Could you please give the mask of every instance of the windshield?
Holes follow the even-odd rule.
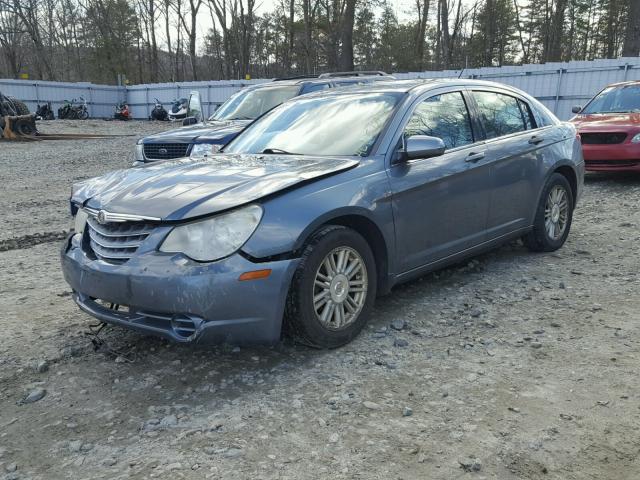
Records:
[[[254,89],[242,90],[231,97],[208,119],[211,120],[252,120],[260,116],[271,109],[287,100],[294,97],[298,94],[300,87],[296,85],[291,86],[267,87]]]
[[[366,156],[378,137],[399,99],[400,94],[382,93],[350,93],[319,97],[302,97],[279,107],[260,119],[229,144],[223,151],[231,153],[266,153],[351,156]]]
[[[585,114],[608,113],[623,113],[640,112],[640,85],[630,85],[621,87],[609,87],[605,89],[594,98],[580,113]]]

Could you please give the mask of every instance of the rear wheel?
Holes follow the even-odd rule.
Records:
[[[32,119],[28,120],[23,119],[19,119],[14,126],[14,130],[20,134],[27,136],[34,135],[36,132],[35,123]]]
[[[376,269],[374,256],[366,240],[354,230],[340,226],[328,226],[317,232],[304,249],[300,264],[294,275],[287,301],[285,320],[287,330],[297,341],[313,347],[324,348],[335,348],[350,342],[362,329],[368,320],[376,295]]]
[[[564,244],[569,233],[572,221],[574,202],[572,190],[566,177],[558,173],[554,173],[547,182],[543,190],[534,221],[534,229],[524,237],[524,243],[531,251],[544,251],[548,252],[557,250]]]

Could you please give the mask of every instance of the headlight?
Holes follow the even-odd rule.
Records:
[[[190,157],[205,157],[217,153],[221,149],[222,145],[218,144],[211,144],[204,143],[200,144],[194,144],[190,153]]]
[[[143,162],[145,161],[144,154],[144,145],[140,143],[135,146],[134,160],[139,162]]]
[[[75,216],[74,225],[74,232],[77,234],[83,234],[85,226],[87,222],[88,215],[85,210],[80,208],[77,212]]]
[[[172,230],[160,246],[160,251],[170,253],[182,253],[197,261],[214,261],[232,254],[240,248],[250,237],[258,226],[262,216],[262,208],[258,205],[251,205],[204,220],[176,227]]]
[[[640,133],[638,133],[631,139],[631,143],[640,143]]]

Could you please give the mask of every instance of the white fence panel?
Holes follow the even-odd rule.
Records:
[[[35,112],[37,105],[48,101],[52,102],[52,107],[57,117],[57,109],[67,100],[79,100],[83,96],[87,103],[90,116],[95,117],[112,117],[115,104],[126,99],[126,88],[104,85],[97,85],[89,83],[71,83],[40,81],[18,80],[10,80],[0,79],[0,90],[3,94],[13,96],[25,102],[31,111]]]
[[[531,65],[496,67],[474,69],[396,73],[397,79],[433,78],[472,78],[500,82],[522,89],[541,101],[561,119],[565,120],[571,117],[571,108],[575,105],[583,105],[595,94],[608,84],[628,80],[640,80],[640,57],[589,61],[563,62]],[[91,117],[112,117],[115,104],[121,101],[127,101],[131,108],[134,118],[143,119],[148,118],[157,97],[168,108],[174,99],[188,96],[191,91],[200,91],[204,115],[208,116],[222,103],[234,93],[248,85],[269,82],[269,79],[213,81],[150,84],[120,87],[82,83],[67,83],[38,81],[0,80],[0,91],[25,101],[31,110],[35,112],[36,104],[51,100],[55,113],[65,99],[84,97],[87,101]]]

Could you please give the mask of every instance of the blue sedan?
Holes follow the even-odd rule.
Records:
[[[351,89],[327,91],[292,99],[263,116],[217,154],[207,159],[178,159],[115,172],[74,185],[71,201],[76,227],[62,248],[62,267],[78,307],[102,321],[184,342],[271,343],[278,341],[284,330],[304,344],[328,349],[353,340],[369,319],[376,296],[390,291],[393,286],[520,237],[531,250],[549,252],[562,247],[570,231],[573,211],[582,189],[584,169],[580,143],[573,125],[559,122],[543,105],[523,92],[497,83],[457,80],[381,82]]]

